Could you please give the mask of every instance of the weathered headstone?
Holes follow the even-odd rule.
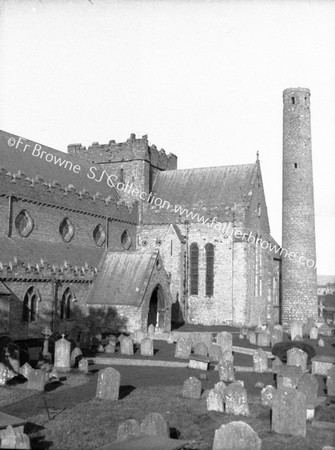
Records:
[[[261,347],[269,347],[270,345],[271,340],[271,336],[268,330],[263,330],[257,334],[257,345]]]
[[[258,373],[262,373],[267,372],[268,366],[268,361],[267,354],[261,349],[258,349],[254,350],[253,355],[254,371]]]
[[[298,348],[295,347],[290,349],[287,352],[287,365],[290,366],[300,366],[302,369],[302,373],[306,372],[307,366],[307,364],[308,354],[302,350]]]
[[[173,344],[174,342],[174,336],[172,332],[171,332],[169,333],[168,334],[167,339],[167,343],[169,344]]]
[[[169,426],[161,414],[155,413],[151,413],[145,417],[141,424],[140,428],[142,434],[153,436],[159,436],[167,438],[169,437]]]
[[[96,397],[100,399],[109,400],[113,401],[118,400],[119,396],[120,379],[121,377],[120,373],[111,367],[106,367],[108,368],[103,369],[98,372],[98,376],[96,393]]]
[[[251,330],[247,336],[250,344],[255,345],[256,345],[257,341],[257,337],[255,332],[252,331]]]
[[[209,349],[209,355],[214,361],[218,361],[222,359],[222,349],[216,344],[212,344],[212,345]]]
[[[283,362],[277,357],[275,357],[272,361],[272,369],[273,373],[277,373],[280,367],[283,366]]]
[[[309,335],[310,339],[315,340],[319,339],[318,338],[318,333],[319,335],[318,328],[315,326],[313,326],[310,330]]]
[[[0,363],[0,385],[5,385],[7,381],[14,377],[17,374],[11,370],[4,364],[2,363]]]
[[[214,389],[220,392],[221,396],[223,400],[224,402],[225,400],[225,391],[227,386],[226,385],[223,381],[219,381],[214,385]]]
[[[105,353],[115,353],[115,350],[116,346],[114,342],[109,342],[105,347]]]
[[[79,347],[75,347],[71,353],[70,356],[70,361],[71,367],[76,367],[81,359],[82,359],[82,352]]]
[[[327,379],[326,383],[327,389],[327,395],[330,396],[335,396],[335,367],[332,368],[327,371]]]
[[[218,333],[216,338],[217,344],[221,348],[223,352],[228,351],[231,353],[232,351],[232,334],[228,332],[223,331],[219,333]]]
[[[183,387],[182,396],[186,398],[191,398],[198,399],[201,397],[201,393],[202,385],[200,380],[194,377],[191,377],[184,381]]]
[[[144,338],[141,342],[140,346],[141,356],[153,356],[154,354],[154,349],[153,340],[149,338]]]
[[[30,450],[31,448],[29,436],[21,431],[20,427],[16,427],[8,426],[2,433],[1,438],[1,442],[0,449],[23,449]]]
[[[328,374],[329,369],[333,368],[335,365],[335,357],[331,356],[317,355],[316,356],[312,358],[312,374],[316,375],[320,375],[327,376]]]
[[[148,331],[148,338],[149,336],[152,340],[153,339],[155,331],[155,328],[153,324],[151,324],[150,326],[149,324]]]
[[[194,354],[198,355],[207,356],[208,354],[208,349],[205,343],[202,342],[198,342],[194,347]]]
[[[293,321],[291,324],[290,335],[291,333],[291,340],[294,341],[295,337],[297,336],[301,336],[303,335],[302,324],[303,326],[302,322],[297,321]]]
[[[70,342],[65,339],[63,334],[61,339],[57,340],[55,343],[55,347],[54,366],[56,370],[62,372],[66,372],[70,371],[70,358],[71,346]]]
[[[126,355],[130,356],[134,355],[134,346],[133,341],[130,337],[126,337],[124,338],[123,338],[120,344],[121,351],[121,355]]]
[[[223,424],[219,429],[215,430],[214,440],[212,450],[261,450],[261,444],[262,442],[257,433],[246,423],[242,421],[232,421],[227,424]]]
[[[85,358],[84,358],[80,360],[78,365],[78,369],[82,372],[86,374],[89,372],[89,367],[88,360]]]
[[[183,337],[179,338],[176,345],[175,354],[175,358],[188,359],[190,355],[191,351],[191,346],[192,344],[190,339],[187,335],[187,337]]]
[[[324,341],[321,337],[318,342],[318,346],[320,347],[324,347],[325,345]]]
[[[211,389],[209,392],[206,400],[207,404],[207,411],[211,411],[224,412],[224,405],[222,396],[220,391],[219,391],[215,389]]]
[[[228,414],[248,416],[249,414],[249,407],[247,397],[247,392],[245,388],[239,383],[235,382],[228,386],[225,391],[225,395],[226,413]]]
[[[311,374],[307,373],[304,373],[299,379],[297,389],[298,391],[303,393],[306,397],[306,400],[307,408],[314,408],[318,390],[318,382],[315,376]]]
[[[232,362],[228,360],[227,361],[223,361],[219,362],[218,366],[219,376],[220,381],[228,382],[231,381],[235,381],[235,377],[234,368],[233,362]]]
[[[134,334],[134,343],[136,344],[140,344],[142,340],[146,338],[147,337],[147,333],[141,330],[136,330]]]
[[[25,363],[19,370],[19,373],[27,379],[28,379],[29,374],[33,369],[30,365],[29,363]]]
[[[33,370],[29,372],[28,376],[28,380],[27,389],[35,390],[40,391],[44,391],[46,382],[46,372],[45,372],[41,370]]]
[[[136,420],[132,419],[128,419],[123,423],[119,425],[117,432],[117,441],[125,441],[132,438],[138,437],[140,434],[140,426],[138,422]]]
[[[275,325],[272,332],[271,333],[271,344],[272,348],[275,344],[282,342],[283,338],[283,330],[281,325]]]
[[[296,388],[298,384],[299,379],[302,375],[302,371],[301,366],[288,366],[284,365],[278,368],[280,369],[277,372],[277,388],[286,388],[284,387]]]
[[[276,390],[273,385],[268,385],[264,387],[261,392],[261,405],[263,406],[267,406],[272,407],[273,399]]]
[[[293,388],[279,388],[273,398],[272,413],[272,431],[281,434],[287,434],[289,435],[306,437],[306,399],[305,395]]]

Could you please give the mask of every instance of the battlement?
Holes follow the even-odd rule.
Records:
[[[310,99],[310,90],[307,88],[303,88],[297,87],[299,88],[289,88],[284,90],[283,93],[283,99],[284,105],[290,105],[292,108],[296,105],[302,105],[306,107],[309,107]]]
[[[149,145],[147,135],[145,135],[140,138],[136,138],[136,135],[132,133],[125,143],[116,143],[115,140],[110,140],[108,144],[100,144],[97,142],[93,142],[91,146],[86,147],[81,144],[72,144],[68,145],[68,153],[88,162],[97,164],[100,163],[117,163],[138,160],[143,160],[149,162],[154,167],[160,170],[173,170],[177,169],[177,156],[171,153],[167,154],[164,149],[158,150],[155,145]]]

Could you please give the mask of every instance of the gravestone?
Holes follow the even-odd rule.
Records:
[[[310,409],[314,408],[317,396],[318,388],[318,382],[315,376],[311,374],[307,373],[304,373],[299,379],[297,389],[298,391],[303,393],[306,397],[306,400],[307,408]]]
[[[297,337],[295,336],[302,336],[303,334],[302,326],[302,322],[297,321],[293,321],[291,324],[290,331],[291,337],[291,341],[295,341],[293,340]]]
[[[199,340],[198,342],[201,342],[205,344],[209,352],[211,345],[212,347],[213,342],[212,341],[212,333],[210,332],[203,332],[199,333]],[[197,342],[194,342],[195,345]]]
[[[153,324],[151,324],[150,326],[149,324],[148,331],[148,338],[149,336],[152,340],[153,339],[155,331],[155,328]]]
[[[61,339],[57,340],[55,343],[54,368],[58,371],[62,372],[66,372],[70,371],[70,358],[71,346],[70,342],[65,339],[63,334]]]
[[[173,344],[174,342],[174,336],[172,332],[169,332],[167,338],[167,343],[169,344]]]
[[[260,332],[259,332],[257,336],[257,345],[260,347],[269,347],[270,345],[271,340],[271,336],[268,330],[264,330]]]
[[[186,337],[182,337],[178,339],[175,350],[175,358],[185,359],[189,359],[189,357],[191,353],[191,347],[192,345],[191,340],[188,336]]]
[[[71,353],[70,356],[70,361],[71,367],[75,367],[78,366],[79,361],[82,359],[82,352],[79,347],[75,347]]]
[[[253,353],[253,357],[254,371],[258,373],[262,373],[267,372],[268,366],[268,361],[267,354],[261,349],[255,349]]]
[[[225,391],[225,395],[226,413],[228,414],[248,416],[249,414],[249,407],[247,397],[247,392],[245,388],[239,383],[235,382],[228,386]]]
[[[316,375],[320,375],[327,376],[328,374],[329,369],[333,368],[335,364],[335,357],[331,356],[317,355],[316,356],[312,358],[312,374]]]
[[[229,351],[231,354],[232,350],[232,334],[228,332],[223,331],[219,333],[218,333],[216,338],[217,344],[222,350],[222,352]]]
[[[140,426],[137,420],[132,419],[128,419],[123,423],[119,425],[117,432],[117,441],[125,441],[132,438],[138,437],[140,434]]]
[[[43,391],[45,390],[46,378],[46,372],[36,369],[38,370],[31,370],[28,375],[28,380],[27,389],[35,390],[39,391]]]
[[[273,373],[277,373],[278,372],[280,367],[283,366],[283,362],[277,357],[275,357],[272,361],[272,369]]]
[[[0,363],[0,385],[5,385],[7,381],[14,377],[17,374],[11,370],[4,364],[2,363]]]
[[[29,374],[33,369],[30,365],[29,363],[25,363],[19,370],[19,373],[27,379]]]
[[[283,388],[285,387],[296,388],[298,384],[299,379],[302,375],[302,371],[301,366],[288,366],[284,365],[278,368],[280,369],[277,372],[277,388]]]
[[[82,372],[86,374],[89,372],[89,367],[88,360],[85,358],[84,358],[80,360],[78,365],[78,369]]]
[[[221,358],[222,360],[222,349],[216,344],[212,344],[212,345],[209,349],[209,356],[215,361],[219,361]]]
[[[134,334],[134,343],[137,344],[141,344],[141,341],[146,338],[147,338],[147,333],[142,331],[143,330],[136,330]]]
[[[88,330],[83,330],[80,335],[79,346],[82,349],[90,349],[92,344],[92,333]]]
[[[185,398],[190,398],[199,399],[201,396],[202,385],[200,380],[194,377],[191,377],[184,381],[182,395]]]
[[[232,364],[234,363],[229,360],[224,360],[226,361],[220,361],[218,365],[219,377],[220,381],[228,382],[233,381],[235,381],[234,365]]]
[[[272,348],[275,344],[282,342],[283,338],[283,330],[281,325],[275,325],[272,332],[271,331],[270,341],[271,339],[271,344]]]
[[[133,340],[129,337],[125,337],[121,340],[120,345],[121,355],[126,355],[130,356],[134,355],[134,347]]]
[[[225,400],[225,391],[227,386],[226,385],[223,381],[219,381],[214,385],[214,389],[220,393],[223,400],[224,402]]]
[[[318,333],[319,335],[318,328],[315,326],[313,326],[310,330],[309,335],[310,339],[315,340],[319,339],[318,338]]]
[[[29,436],[27,435],[20,429],[22,427],[16,427],[8,426],[2,433],[1,438],[1,442],[0,449],[24,449],[29,450],[31,449]]]
[[[141,342],[140,346],[141,356],[152,356],[154,355],[154,351],[153,340],[149,338],[144,338]]]
[[[273,398],[272,415],[272,431],[281,434],[286,434],[294,436],[299,436],[306,437],[306,399],[305,395],[293,388],[279,388]]]
[[[324,341],[321,337],[318,342],[318,346],[320,347],[324,347],[325,345]]]
[[[105,349],[105,353],[115,353],[115,346],[116,348],[115,342],[110,342],[106,345]]]
[[[103,369],[98,372],[98,376],[96,394],[96,398],[115,401],[118,400],[119,396],[120,379],[121,377],[120,373],[111,367],[106,367],[108,368]]]
[[[189,356],[191,357],[190,358],[188,367],[191,369],[197,369],[206,371],[209,369],[209,365],[211,360],[209,357],[198,355],[193,354]]]
[[[198,342],[194,347],[194,354],[198,355],[207,356],[208,354],[208,349],[205,343],[202,342]]]
[[[264,387],[261,392],[261,405],[264,406],[268,406],[272,408],[273,400],[276,390],[273,385],[268,385]]]
[[[211,389],[208,394],[207,399],[206,397],[207,407],[207,411],[211,411],[224,412],[224,405],[222,396],[220,391],[219,391],[215,389]]]
[[[232,421],[227,424],[223,424],[219,429],[215,430],[214,440],[212,450],[261,450],[261,446],[262,442],[257,433],[246,423],[242,421]]]
[[[166,438],[170,437],[169,436],[169,428],[168,424],[160,413],[151,413],[145,417],[141,424],[140,429],[142,434],[153,436],[158,436]]]
[[[253,345],[256,345],[257,339],[256,333],[252,331],[251,330],[247,336],[248,336],[249,343]]]
[[[335,367],[332,368],[327,371],[327,379],[326,383],[327,389],[327,395],[330,396],[335,396]]]
[[[294,347],[294,348],[289,349],[287,352],[287,365],[290,366],[300,366],[302,370],[303,374],[305,371],[306,373],[307,365],[308,354],[302,350]]]

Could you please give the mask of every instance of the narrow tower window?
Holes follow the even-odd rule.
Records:
[[[198,295],[198,271],[199,251],[198,246],[195,242],[190,245],[190,295]]]
[[[297,163],[294,163],[294,168],[297,169],[298,165]]]
[[[213,245],[209,243],[210,244],[206,244],[205,248],[206,254],[206,296],[210,296],[209,297],[213,296],[214,276],[214,247]]]
[[[291,97],[292,104],[295,104],[295,97]]]

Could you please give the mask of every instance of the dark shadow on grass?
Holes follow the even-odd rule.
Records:
[[[126,385],[124,386],[120,386],[119,393],[119,399],[122,399],[128,396],[132,391],[136,389],[134,386],[130,385]]]
[[[170,430],[170,438],[173,439],[179,439],[181,435],[181,432],[177,429],[175,427],[171,427]]]
[[[54,381],[56,382],[48,383],[45,387],[45,392],[51,392],[55,390],[59,387],[63,385],[63,383],[59,381]]]
[[[154,349],[154,355],[156,355],[159,351],[159,349]]]
[[[8,380],[6,384],[9,386],[14,386],[25,383],[27,380],[23,375],[19,374],[12,378],[13,379]]]
[[[24,427],[24,433],[28,435],[30,439],[30,444],[32,449],[44,450],[48,450],[52,445],[52,441],[46,441],[43,435],[42,436],[42,431],[45,428],[41,426],[31,422],[27,422]]]

